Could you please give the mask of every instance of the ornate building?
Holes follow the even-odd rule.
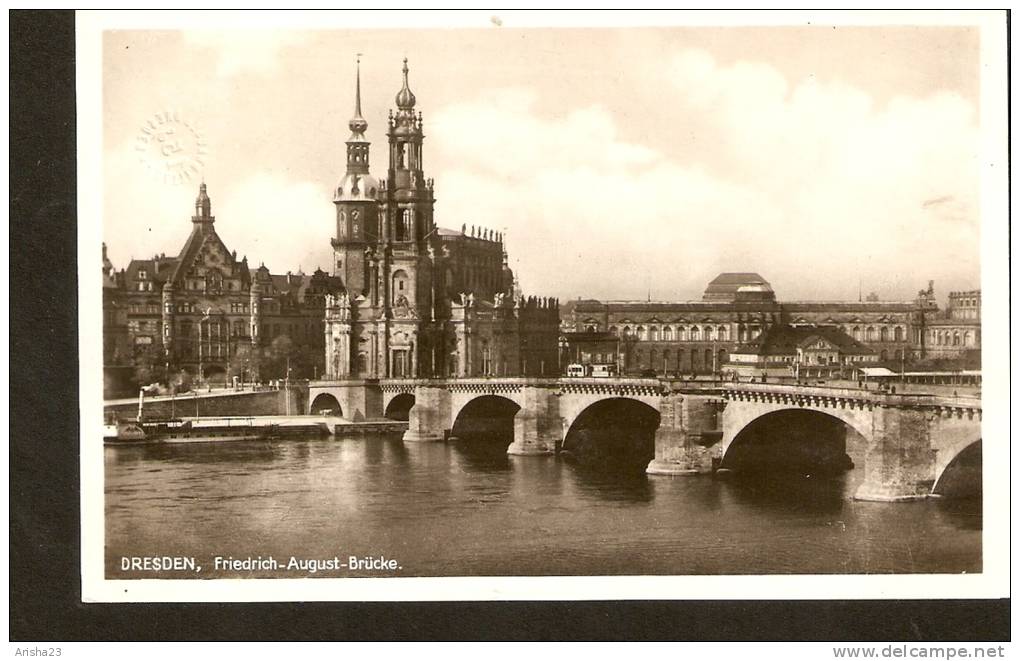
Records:
[[[327,300],[325,324],[326,377],[332,379],[355,378],[502,375],[556,373],[559,314],[556,300],[519,297],[500,233],[464,225],[459,232],[438,227],[434,219],[434,180],[425,176],[423,166],[423,119],[409,86],[407,60],[403,67],[403,84],[387,122],[388,166],[385,178],[378,180],[370,174],[370,144],[365,135],[368,125],[361,112],[360,69],[356,78],[354,116],[349,123],[346,173],[335,189],[336,235],[332,241],[336,273],[342,282],[343,292]]]
[[[756,340],[766,329],[780,325],[835,328],[874,352],[874,361],[898,365],[909,360],[937,357],[939,352],[932,347],[946,346],[948,327],[959,328],[960,342],[979,342],[980,315],[979,310],[969,319],[941,319],[931,282],[913,301],[887,302],[872,300],[853,302],[778,301],[770,284],[757,273],[721,273],[708,285],[701,301],[673,302],[610,301],[580,300],[568,305],[562,326],[566,355],[562,362],[615,362],[623,373],[653,372],[675,374],[716,372],[740,346]],[[980,298],[970,291],[949,300],[962,302],[952,309],[974,311],[974,305],[962,306]],[[932,324],[946,326],[941,346],[934,339]],[[967,336],[964,326],[971,327]]]
[[[289,362],[290,376],[311,378],[323,372],[323,316],[325,295],[338,290],[338,280],[318,269],[313,275],[295,274],[274,275],[263,265],[252,271],[245,256],[238,261],[236,252],[230,252],[216,231],[206,184],[202,183],[196,200],[191,232],[178,256],[157,255],[149,259],[132,259],[125,270],[115,272],[104,250],[104,364],[113,372],[127,368],[145,372],[136,378],[147,381],[165,381],[181,370],[214,382],[225,382],[236,376],[243,380],[285,378]]]
[[[927,355],[932,358],[941,359],[972,358],[974,363],[979,363],[981,343],[981,290],[950,292],[947,309],[944,314],[932,316],[927,322],[924,334]]]

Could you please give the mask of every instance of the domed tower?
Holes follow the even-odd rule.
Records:
[[[426,180],[423,173],[423,120],[420,112],[415,116],[416,99],[409,87],[407,58],[403,64],[403,85],[395,100],[397,107],[396,114],[391,111],[388,123],[388,137],[390,150],[386,200],[389,241],[396,243],[416,243],[424,241],[434,229],[432,211],[434,200],[431,180]]]
[[[409,86],[409,68],[405,57],[402,70],[402,86],[395,98],[396,112],[391,110],[388,121],[389,164],[383,202],[385,249],[382,256],[383,313],[387,323],[384,351],[377,359],[388,377],[420,376],[442,371],[442,323],[436,317],[437,304],[434,286],[435,260],[442,254],[433,219],[434,198],[432,181],[425,178],[423,171],[423,123],[421,114],[415,112],[416,99]]]
[[[360,59],[356,68],[355,113],[349,124],[351,134],[347,141],[347,156],[346,173],[335,189],[333,201],[336,207],[336,236],[332,241],[335,257],[335,273],[341,277],[346,290],[355,295],[365,292],[368,288],[369,281],[365,259],[366,248],[377,243],[379,239],[378,203],[379,183],[369,173],[369,142],[365,135],[368,125],[362,116],[360,94]]]

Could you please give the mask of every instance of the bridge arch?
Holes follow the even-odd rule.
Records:
[[[971,442],[959,441],[944,448],[939,449],[936,463],[935,480],[932,489],[933,494],[951,497],[972,497],[981,495],[982,475],[982,438]]]
[[[871,425],[870,412],[836,408],[832,409],[786,406],[765,408],[745,402],[731,402],[724,411],[724,441],[719,451],[720,468],[742,471],[770,471],[839,472],[864,465]]]
[[[392,420],[403,421],[408,421],[410,409],[414,406],[416,400],[414,395],[410,393],[399,393],[390,399],[386,406],[384,413],[384,417]]]
[[[467,400],[452,413],[452,422],[450,436],[451,440],[480,440],[504,443],[508,446],[514,441],[514,419],[521,407],[516,401],[503,395],[489,394],[480,394]]]
[[[310,413],[314,415],[329,415],[343,417],[343,412],[342,408],[336,397],[329,393],[319,393],[312,401],[310,405]]]
[[[623,396],[612,396],[598,399],[585,405],[565,427],[565,431],[560,449],[561,455],[589,467],[616,472],[642,473],[655,455],[655,433],[659,426],[661,417],[657,406],[638,398]]]

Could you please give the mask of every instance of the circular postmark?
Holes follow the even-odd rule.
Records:
[[[191,180],[202,173],[204,168],[204,160],[208,152],[207,144],[198,128],[178,111],[162,111],[156,113],[143,124],[136,138],[135,148],[143,165],[165,183],[180,184]]]

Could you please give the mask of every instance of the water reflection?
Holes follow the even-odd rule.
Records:
[[[347,553],[398,557],[406,576],[950,572],[981,571],[981,501],[934,500],[909,504],[861,503],[849,499],[859,469],[831,478],[750,475],[671,477],[597,470],[554,457],[507,456],[505,444],[472,442],[405,444],[395,435],[387,437],[111,448],[106,451],[106,521],[108,576],[123,579],[116,564],[121,555],[224,555],[293,554],[310,557]]]
[[[581,492],[590,498],[631,503],[647,503],[653,501],[654,491],[648,476],[642,473],[635,473],[630,471],[617,473],[600,468],[594,468],[579,464],[568,466]]]
[[[719,474],[718,480],[723,483],[735,502],[753,510],[772,513],[828,514],[842,512],[843,505],[848,497],[848,474],[811,475],[798,472],[736,472]]]

